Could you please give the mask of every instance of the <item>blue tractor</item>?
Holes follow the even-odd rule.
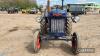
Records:
[[[72,43],[72,50],[73,54],[78,54],[79,52],[78,51],[79,45],[78,42],[79,44],[78,40],[78,36],[76,32],[75,31],[72,35],[72,22],[76,22],[75,23],[79,20],[77,19],[79,18],[75,19],[77,17],[73,17],[68,14],[67,10],[64,10],[63,7],[63,0],[62,1],[62,8],[58,8],[60,7],[58,6],[57,5],[55,9],[50,9],[49,4],[49,0],[48,1],[48,8],[47,12],[44,12],[44,16],[43,14],[41,21],[40,22],[40,28],[41,26],[40,30],[36,31],[34,34],[33,49],[35,53],[37,53],[41,47],[41,44],[42,40],[60,40],[71,41]]]

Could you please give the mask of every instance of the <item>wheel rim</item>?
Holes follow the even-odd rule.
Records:
[[[37,39],[37,47],[39,50],[40,46],[40,34],[38,34]]]

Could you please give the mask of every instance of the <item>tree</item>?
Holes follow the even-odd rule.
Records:
[[[24,9],[29,8],[36,7],[37,8],[38,7],[37,4],[28,0],[0,0],[1,1],[3,2],[0,2],[0,6],[3,7],[19,7]]]

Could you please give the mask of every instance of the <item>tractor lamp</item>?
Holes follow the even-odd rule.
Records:
[[[80,21],[80,20],[79,16],[74,16],[73,18],[72,16],[72,21],[76,23]]]

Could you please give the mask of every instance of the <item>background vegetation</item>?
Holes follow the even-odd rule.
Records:
[[[38,8],[37,4],[34,2],[29,1],[31,0],[0,0],[0,7],[4,7],[7,8],[12,7],[16,7],[24,9],[31,8],[35,7]]]

